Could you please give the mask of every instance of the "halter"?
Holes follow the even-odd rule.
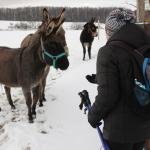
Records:
[[[42,36],[40,40],[41,40],[42,56],[43,60],[46,61],[45,58],[44,54],[45,55],[46,55],[50,58],[52,59],[53,63],[53,67],[56,68],[56,61],[61,58],[67,55],[66,54],[65,52],[57,55],[56,56],[49,53],[48,53],[44,47],[42,38]]]

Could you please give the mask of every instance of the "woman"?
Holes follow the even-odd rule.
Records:
[[[143,150],[144,145],[144,141],[150,138],[150,120],[144,120],[132,112],[127,104],[127,100],[132,100],[129,96],[132,90],[133,80],[131,57],[127,50],[113,45],[113,41],[120,41],[134,48],[138,48],[143,45],[150,44],[150,39],[142,28],[138,27],[135,23],[136,19],[132,11],[125,9],[117,9],[112,11],[106,19],[105,27],[106,35],[108,40],[105,46],[100,49],[98,54],[97,61],[97,66],[96,79],[98,86],[98,94],[88,114],[88,120],[92,127],[96,127],[102,119],[104,121],[103,134],[111,150]]]

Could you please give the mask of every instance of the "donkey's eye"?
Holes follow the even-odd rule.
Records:
[[[48,33],[51,33],[52,32],[52,28],[50,26],[47,30]]]

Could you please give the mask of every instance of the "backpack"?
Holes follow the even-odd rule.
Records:
[[[132,59],[133,81],[132,94],[132,98],[130,98],[127,100],[127,104],[134,113],[141,117],[145,119],[150,119],[150,45],[145,45],[137,49],[136,49],[125,43],[121,41],[112,41],[111,44],[119,47],[127,51],[130,55]],[[132,99],[132,102],[131,100]]]

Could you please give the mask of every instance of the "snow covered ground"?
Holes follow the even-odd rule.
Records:
[[[80,34],[81,30],[76,30],[66,29],[66,38],[70,53],[69,59],[70,63],[69,69],[63,72],[59,70],[57,71],[52,68],[48,76],[47,84],[46,89],[46,96],[47,100],[44,104],[44,107],[37,107],[37,117],[32,125],[28,123],[27,114],[27,109],[24,98],[22,92],[20,88],[12,88],[12,97],[16,106],[16,110],[11,110],[6,98],[4,91],[3,86],[0,86],[0,107],[3,109],[0,113],[0,150],[61,150],[100,150],[100,144],[98,135],[95,129],[94,129],[89,125],[87,120],[87,116],[83,114],[83,111],[80,111],[78,106],[80,102],[80,98],[78,92],[84,89],[88,90],[92,103],[97,93],[96,87],[98,86],[88,83],[84,77],[88,74],[95,73],[96,67],[96,61],[97,53],[100,47],[105,44],[106,40],[105,36],[104,29],[100,29],[100,38],[95,38],[92,49],[92,58],[90,61],[86,56],[86,61],[82,61],[82,48],[79,39]],[[0,39],[0,46],[19,47],[22,39],[29,33],[35,32],[34,30],[30,31],[0,31],[1,38]]]

